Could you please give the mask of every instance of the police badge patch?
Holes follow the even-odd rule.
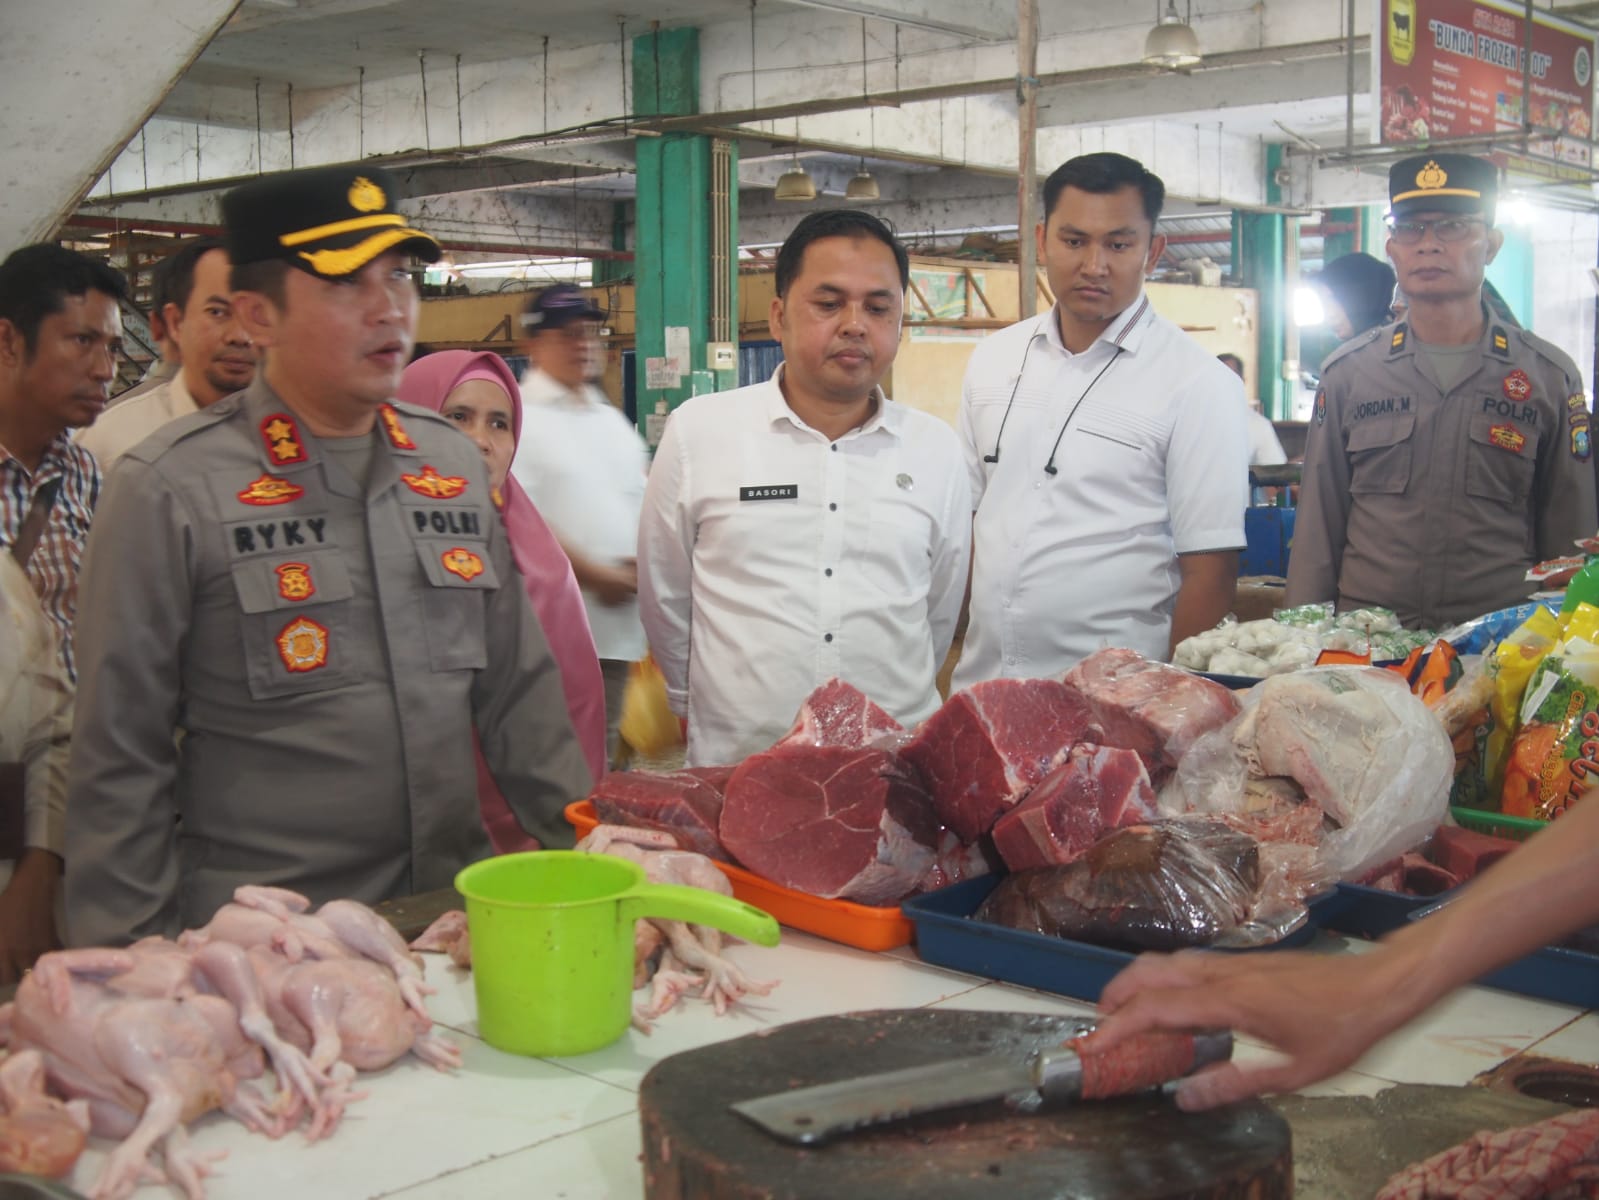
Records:
[[[299,617],[285,626],[275,640],[280,658],[287,670],[293,673],[307,672],[321,668],[326,664],[328,652],[328,631],[326,627],[308,617]]]
[[[1589,426],[1585,423],[1571,429],[1570,434],[1571,454],[1579,461],[1587,462],[1591,455],[1591,439]]]
[[[1507,399],[1520,402],[1528,398],[1532,392],[1531,382],[1527,374],[1520,369],[1516,369],[1504,378],[1502,386],[1503,393]]]
[[[1316,425],[1320,426],[1324,425],[1326,416],[1326,397],[1324,388],[1319,388],[1315,397],[1313,412]]]

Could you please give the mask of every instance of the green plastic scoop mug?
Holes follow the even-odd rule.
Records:
[[[634,962],[634,923],[639,918],[655,917],[709,925],[763,946],[777,945],[780,927],[769,914],[744,902],[697,888],[647,883],[643,869],[630,861],[601,854],[549,850],[502,855],[468,866],[456,876],[455,885],[466,901],[480,1035],[502,1051],[533,1056],[561,1056],[585,1053],[615,1042],[629,1026]]]

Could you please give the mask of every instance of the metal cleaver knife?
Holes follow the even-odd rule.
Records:
[[[777,1093],[732,1104],[732,1110],[781,1140],[808,1145],[823,1142],[840,1133],[999,1099],[1022,1111],[1031,1111],[1043,1103],[1104,1098],[1141,1092],[1232,1057],[1232,1035],[1226,1031],[1197,1034],[1151,1033],[1133,1037],[1102,1054],[1081,1055],[1070,1041],[1059,1048],[1046,1048],[1024,1059],[997,1054],[979,1055]]]

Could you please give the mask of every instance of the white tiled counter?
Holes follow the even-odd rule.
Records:
[[[464,1064],[456,1074],[441,1074],[410,1057],[383,1073],[362,1077],[369,1096],[352,1105],[334,1137],[311,1145],[298,1132],[274,1143],[214,1114],[191,1129],[197,1150],[227,1150],[207,1185],[211,1200],[345,1200],[392,1196],[415,1200],[470,1200],[515,1195],[551,1200],[636,1200],[643,1195],[636,1102],[639,1083],[652,1064],[675,1053],[799,1020],[860,1010],[920,1007],[1090,1015],[1092,1006],[922,964],[910,948],[877,955],[786,930],[780,947],[736,946],[731,954],[754,978],[782,980],[777,990],[717,1018],[708,1004],[689,998],[657,1022],[650,1037],[631,1030],[610,1047],[576,1058],[545,1060],[503,1055],[476,1036],[471,978],[437,954],[428,956],[432,1012],[464,1048]],[[1351,1070],[1312,1089],[1317,1094],[1371,1094],[1392,1083],[1463,1084],[1522,1050],[1582,1061],[1599,1061],[1599,1014],[1486,989],[1466,988],[1372,1051]],[[100,1169],[104,1147],[97,1142],[79,1163],[74,1182],[86,1190]],[[1323,935],[1315,948],[1330,953],[1360,953],[1366,944]],[[1266,1049],[1243,1041],[1238,1056],[1264,1055]],[[152,1185],[137,1195],[155,1198],[172,1192]]]

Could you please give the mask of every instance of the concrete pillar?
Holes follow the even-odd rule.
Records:
[[[1290,317],[1291,294],[1284,277],[1285,218],[1277,213],[1236,213],[1240,236],[1244,283],[1259,293],[1258,388],[1263,412],[1272,419],[1287,419],[1292,389],[1282,376],[1286,347],[1286,324]],[[1268,203],[1277,203],[1281,192],[1273,177],[1281,161],[1281,145],[1267,146],[1265,174]]]
[[[237,7],[239,0],[126,0],[113,4],[76,0],[48,4],[12,1],[3,5],[0,72],[0,159],[15,168],[0,174],[0,254],[52,235]]]
[[[653,445],[658,439],[659,422],[648,421],[660,401],[673,409],[694,394],[737,386],[736,356],[731,367],[715,368],[707,353],[710,343],[737,340],[737,148],[700,134],[672,134],[638,138],[635,230],[637,318],[636,360],[639,425]],[[691,27],[644,34],[632,42],[633,109],[640,114],[687,115],[699,111],[699,31]],[[649,360],[668,357],[669,348],[688,355],[675,385],[650,387]],[[718,308],[725,319],[721,330],[711,328]],[[718,247],[717,229],[725,231]]]

